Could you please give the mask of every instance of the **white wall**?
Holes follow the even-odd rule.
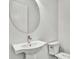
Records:
[[[58,25],[59,29],[58,27],[59,34],[58,38],[59,36],[59,40],[61,44],[62,49],[66,52],[70,53],[70,0],[58,0],[58,5],[59,9],[58,7],[59,14],[58,12],[58,21],[59,19],[58,23],[59,21]]]
[[[58,0],[39,0],[40,14],[40,21],[41,19],[40,24],[37,30],[33,33],[33,37],[36,37],[40,39],[38,40],[42,40],[47,42],[50,41],[57,40],[58,38]],[[25,34],[22,33],[15,29],[11,23],[10,21],[10,59],[24,59],[24,55],[22,54],[16,55],[14,52],[14,51],[11,46],[12,43],[17,43],[23,42],[27,41],[23,38],[25,38]],[[46,47],[45,47],[41,53],[39,53],[39,58],[37,59],[48,59],[48,57],[49,57],[47,53],[48,53],[48,51]],[[43,55],[40,54],[43,53]],[[34,38],[33,40],[35,40]]]
[[[41,40],[45,41],[49,42],[47,41],[57,40],[58,38],[57,39],[58,35],[57,37],[58,33],[58,0],[37,0],[38,6],[39,4],[40,12],[40,24],[38,28],[33,34],[33,35],[37,37]]]

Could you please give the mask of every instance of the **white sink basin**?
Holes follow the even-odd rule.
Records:
[[[47,42],[39,41],[34,41],[30,42],[31,46],[30,47],[28,43],[13,44],[13,48],[14,48],[16,54],[20,53],[24,53],[23,52],[27,54],[34,54],[38,52],[39,50],[40,52],[40,50],[46,43]]]

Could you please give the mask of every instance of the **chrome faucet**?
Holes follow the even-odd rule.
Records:
[[[31,35],[28,35],[27,40],[27,41],[29,45],[30,46],[31,46],[30,41],[33,39],[29,36]]]

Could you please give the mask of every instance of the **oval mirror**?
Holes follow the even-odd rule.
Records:
[[[27,33],[31,33],[35,31],[38,26],[40,22],[40,15],[39,8],[35,0],[22,0],[22,2],[18,0],[14,1],[11,1],[10,6],[10,19],[12,23],[15,27],[16,28],[21,32],[25,33],[29,32]]]

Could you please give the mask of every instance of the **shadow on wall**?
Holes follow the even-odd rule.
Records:
[[[58,36],[61,46],[61,47],[65,52],[70,53],[70,0],[60,0],[58,3],[58,12],[59,10],[58,17],[58,21],[59,19],[58,24],[58,28],[59,26],[58,31],[59,32]]]

